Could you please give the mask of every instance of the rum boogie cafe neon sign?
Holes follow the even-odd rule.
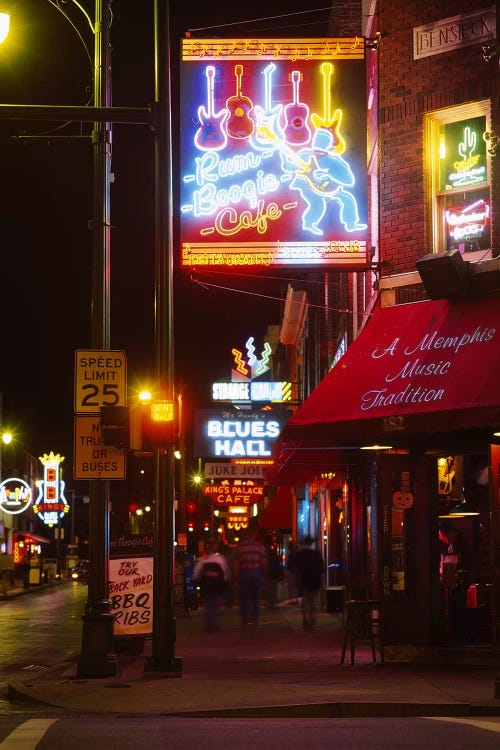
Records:
[[[358,268],[367,266],[366,75],[364,38],[332,39],[182,39],[181,88],[181,173],[180,226],[183,267],[237,266],[250,267],[321,267]]]
[[[235,411],[197,410],[195,416],[195,455],[205,458],[226,458],[247,457],[251,458],[270,457],[273,445],[289,415],[285,412],[265,412]]]

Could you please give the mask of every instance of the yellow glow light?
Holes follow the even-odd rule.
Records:
[[[0,44],[5,40],[8,35],[9,31],[10,23],[10,15],[4,12],[0,12]]]
[[[8,432],[4,432],[2,435],[2,442],[7,445],[11,443],[13,438],[13,437],[12,433]]]

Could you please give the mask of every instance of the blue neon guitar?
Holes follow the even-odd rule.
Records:
[[[198,109],[198,118],[200,123],[200,127],[197,132],[194,140],[197,147],[202,150],[213,150],[215,151],[223,149],[227,143],[227,136],[225,131],[223,125],[229,114],[227,110],[223,109],[216,113],[214,105],[214,90],[215,68],[212,64],[206,67],[207,89],[207,110],[203,104]]]
[[[271,144],[270,141],[259,133],[259,128],[265,126],[274,133],[278,133],[278,123],[282,110],[282,104],[272,105],[272,80],[273,74],[277,67],[273,62],[266,66],[262,72],[264,76],[264,107],[255,104],[254,113],[256,120],[256,130],[251,139],[252,146],[259,150],[267,150],[276,148],[275,144]]]

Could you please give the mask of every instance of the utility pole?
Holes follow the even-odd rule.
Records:
[[[83,616],[82,648],[77,667],[78,678],[117,675],[118,663],[114,648],[113,617],[109,597],[108,561],[109,557],[109,480],[90,480],[90,509],[89,538],[90,564],[88,587],[88,595]],[[110,195],[112,122],[94,122],[92,137],[93,149],[93,226],[91,337],[93,350],[110,349]],[[111,64],[109,31],[111,20],[109,0],[95,0],[94,36],[95,40],[94,61],[94,107],[111,107]]]
[[[170,44],[169,0],[155,0],[154,7],[155,49],[155,112],[156,116],[155,137],[155,330],[157,387],[162,398],[174,403],[173,308],[173,247],[172,226],[173,204],[172,196]],[[174,606],[174,519],[175,497],[174,438],[168,447],[155,448],[155,512],[153,578],[153,622],[152,655],[145,665],[146,670],[158,672],[173,677],[181,676],[182,660],[175,656],[176,626]]]

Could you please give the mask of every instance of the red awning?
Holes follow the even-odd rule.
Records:
[[[500,426],[500,298],[455,303],[441,299],[378,309],[346,353],[288,421],[277,440],[273,454],[275,465],[267,480],[279,483],[292,477],[324,470],[340,462],[349,463],[363,445],[373,443],[402,448],[410,447],[415,438],[436,446],[439,442],[438,436],[477,430],[492,431]]]
[[[292,529],[294,504],[294,499],[293,490],[288,487],[278,487],[276,494],[269,505],[263,512],[259,519],[259,527],[270,529]]]

